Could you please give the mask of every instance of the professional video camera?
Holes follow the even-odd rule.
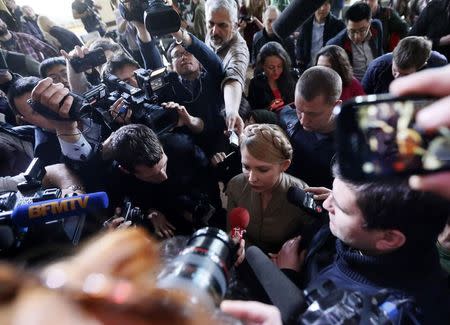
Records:
[[[46,241],[53,239],[65,242],[69,241],[71,245],[77,245],[84,225],[85,214],[108,207],[108,199],[106,193],[102,192],[74,196],[61,199],[61,190],[57,188],[42,189],[42,179],[45,174],[45,169],[41,162],[38,158],[34,158],[24,174],[26,181],[18,185],[19,192],[7,192],[0,195],[0,225],[3,239],[1,243],[0,252],[4,255],[12,254],[36,248],[36,246]]]
[[[97,113],[110,129],[118,128],[113,124],[117,118],[126,116],[128,109],[132,110],[131,122],[143,124],[149,127],[158,135],[168,131],[175,127],[178,122],[178,113],[173,109],[165,109],[158,105],[160,95],[170,84],[171,74],[167,72],[165,67],[154,71],[151,70],[139,69],[134,72],[140,88],[134,87],[122,81],[113,75],[106,75],[102,83],[89,90],[80,96],[74,93],[70,93],[74,100],[69,111],[69,120],[75,120]],[[64,120],[60,116],[43,105],[30,99],[29,104],[35,111],[48,118],[56,120]],[[118,115],[113,118],[110,114],[109,109],[119,98],[123,98],[124,100]]]
[[[170,6],[166,5],[163,0],[131,0],[126,3],[121,0],[119,6],[119,10],[123,18],[128,21],[136,21],[145,23],[147,29],[153,36],[159,36],[178,31],[181,25],[181,20],[178,13]]]
[[[154,71],[139,69],[134,72],[139,85],[138,89],[122,81],[113,75],[105,75],[103,83],[83,94],[86,103],[90,103],[88,107],[92,110],[95,106],[95,111],[99,113],[110,128],[116,128],[112,125],[118,117],[125,117],[129,108],[132,112],[131,117],[131,122],[143,124],[149,127],[158,135],[166,132],[174,128],[178,122],[178,113],[172,109],[165,109],[158,105],[159,97],[160,92],[168,86],[168,80],[166,69],[164,68]],[[123,104],[117,116],[113,117],[109,114],[109,109],[113,103],[120,98],[123,98]],[[77,111],[84,112],[88,111],[84,106],[77,108],[73,108]]]
[[[162,271],[158,277],[158,286],[163,288],[174,289],[183,291],[190,297],[193,304],[199,304],[211,310],[219,305],[227,290],[230,277],[230,271],[236,259],[236,255],[238,247],[225,232],[219,229],[210,227],[206,227],[198,230],[189,239],[185,247]]]
[[[360,292],[340,289],[336,289],[332,281],[328,280],[319,286],[311,290],[304,290],[305,300],[309,306],[299,319],[299,324],[310,325],[365,324],[363,325],[380,325],[397,324],[401,313],[400,309],[402,305],[413,302],[409,300],[395,297],[392,293],[385,289],[380,290],[377,294],[372,296],[364,294]],[[409,314],[401,317],[410,317],[412,321],[417,321],[414,316]]]

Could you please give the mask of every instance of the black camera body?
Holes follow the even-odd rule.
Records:
[[[104,52],[103,48],[99,48],[92,51],[85,55],[83,58],[77,57],[70,59],[70,63],[75,72],[80,73],[85,71],[102,65],[107,62],[107,59]]]
[[[123,107],[124,111],[119,113],[125,116],[127,108],[132,110],[131,119],[133,123],[140,123],[149,127],[158,135],[166,132],[174,128],[178,122],[178,114],[175,110],[163,108],[157,104],[158,100],[158,92],[168,84],[164,81],[164,76],[160,74],[154,75],[148,71],[144,73],[143,69],[139,69],[140,73],[136,75],[139,84],[141,88],[136,88],[120,80],[116,77],[112,75],[105,76],[104,81],[108,88],[113,91],[109,94],[108,103],[114,102],[120,98],[124,98]],[[144,80],[142,76],[146,77]]]
[[[132,0],[130,1],[129,2],[129,8],[125,7],[127,6],[120,2],[119,3],[119,11],[121,15],[125,20],[130,22],[133,21],[137,21],[143,23],[144,23],[144,13],[148,7],[148,1],[142,0]]]
[[[148,31],[154,36],[160,36],[178,31],[181,25],[181,19],[178,13],[170,6],[166,5],[163,0],[131,0],[128,7],[122,3],[119,4],[119,11],[123,18],[128,21],[137,21],[145,24]]]
[[[303,292],[308,306],[306,310],[301,314],[298,324],[309,325],[354,324],[379,325],[390,325],[399,323],[401,313],[400,309],[406,303],[412,304],[413,302],[401,297],[396,297],[393,293],[386,289],[382,289],[374,295],[368,295],[360,292],[341,289],[337,289],[332,280],[327,280],[316,287]]]

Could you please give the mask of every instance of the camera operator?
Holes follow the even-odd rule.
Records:
[[[337,258],[331,265],[323,270],[307,284],[307,290],[320,287],[327,280],[331,280],[337,288],[360,292],[373,297],[381,288],[387,288],[390,299],[407,299],[398,307],[400,323],[407,323],[408,317],[412,317],[425,324],[446,324],[448,319],[448,296],[446,280],[440,267],[435,244],[438,235],[445,225],[449,212],[448,202],[432,194],[411,190],[408,186],[406,180],[398,179],[386,181],[366,182],[357,183],[343,178],[335,167],[335,178],[331,195],[324,202],[323,207],[328,210],[330,218],[330,230],[336,237]],[[303,262],[296,246],[291,244],[282,267],[295,267],[301,270]],[[274,305],[283,308],[279,301],[271,301]],[[240,313],[248,307],[244,304],[239,307]],[[274,291],[278,288],[266,286],[265,289]],[[264,269],[255,271],[267,275]],[[225,310],[229,307],[226,303]]]
[[[16,80],[11,86],[8,92],[8,100],[11,108],[15,114],[18,121],[22,124],[30,124],[34,126],[35,140],[34,156],[42,159],[45,165],[57,163],[61,161],[61,151],[66,156],[72,159],[85,160],[91,151],[91,146],[87,140],[81,136],[83,130],[89,132],[85,132],[86,137],[93,144],[101,142],[101,131],[99,126],[87,120],[78,121],[68,120],[64,121],[51,119],[39,113],[33,109],[28,101],[30,99],[37,102],[56,113],[62,118],[67,118],[69,110],[73,101],[73,97],[67,96],[70,91],[61,84],[53,84],[52,78],[48,78],[41,80],[34,77],[24,77]]]
[[[175,102],[185,107],[189,115],[202,120],[204,126],[200,133],[185,129],[180,131],[193,135],[196,142],[208,155],[217,152],[216,145],[222,141],[225,125],[220,112],[223,105],[223,97],[221,89],[221,83],[224,77],[224,71],[220,58],[202,42],[181,28],[178,32],[171,34],[176,40],[169,45],[166,53],[175,73],[168,73],[169,87],[159,94],[159,102]],[[142,23],[133,21],[138,31],[138,43],[147,69],[156,69],[163,66],[156,44],[152,39]]]
[[[105,24],[101,20],[100,16],[98,14],[98,10],[102,8],[97,5],[91,0],[74,0],[72,4],[72,13],[74,19],[81,19],[85,29],[89,33],[97,30],[102,37],[106,33]]]
[[[123,126],[113,133],[103,143],[95,154],[90,156],[89,160],[78,164],[77,169],[90,191],[99,189],[108,191],[111,208],[122,207],[123,197],[128,197],[134,205],[140,207],[144,214],[142,223],[144,227],[150,221],[158,237],[170,237],[176,234],[191,234],[194,228],[202,224],[208,223],[209,218],[215,223],[215,210],[208,195],[211,182],[206,171],[209,162],[201,149],[195,145],[190,137],[184,134],[174,133],[168,133],[158,138],[154,132],[146,126],[138,124],[131,124]],[[116,213],[116,218],[122,216]]]

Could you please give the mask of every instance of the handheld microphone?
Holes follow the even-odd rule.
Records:
[[[13,224],[19,227],[27,227],[33,225],[41,224],[74,216],[90,212],[94,212],[108,207],[109,200],[107,194],[104,192],[97,192],[88,194],[80,195],[64,198],[42,201],[26,205],[27,204],[19,206],[13,209],[11,216],[11,220]]]
[[[242,239],[250,220],[250,216],[248,210],[244,208],[240,207],[237,207],[232,209],[228,217],[229,224],[231,225],[231,238],[235,240],[239,241]]]
[[[306,192],[300,188],[296,186],[292,186],[288,189],[287,196],[287,200],[292,204],[317,216],[321,216],[324,211],[323,207],[319,204],[316,203],[313,197],[313,194]]]
[[[273,26],[273,31],[280,39],[284,40],[290,35],[299,27],[310,17],[312,16],[317,9],[321,7],[325,0],[293,0],[283,11],[278,18],[274,21]]]

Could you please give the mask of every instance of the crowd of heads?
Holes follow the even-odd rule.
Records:
[[[192,28],[174,35],[175,40],[154,40],[147,32],[148,42],[138,41],[140,49],[151,44],[168,70],[165,75],[173,77],[168,86],[172,96],[184,96],[173,84],[180,85],[190,100],[171,98],[156,104],[161,111],[176,112],[178,118],[168,133],[174,137],[166,140],[148,125],[131,123],[125,117],[131,110],[133,97],[122,94],[101,114],[109,116],[101,121],[84,117],[70,122],[63,118],[56,121],[42,114],[32,106],[31,97],[45,78],[51,78],[55,86],[39,99],[48,103],[57,115],[71,94],[82,93],[111,75],[134,87],[140,88],[134,72],[141,68],[140,58],[148,65],[153,63],[133,52],[122,38],[98,37],[82,46],[76,45],[70,53],[64,51],[55,31],[56,24],[47,17],[36,14],[31,6],[20,7],[22,16],[34,20],[44,39],[28,43],[29,52],[16,48],[38,65],[39,76],[21,76],[10,70],[10,80],[0,79],[1,86],[7,88],[8,109],[16,116],[16,123],[7,128],[31,124],[36,130],[56,139],[61,146],[57,148],[65,156],[70,145],[76,153],[93,144],[87,165],[100,155],[103,161],[108,161],[124,175],[132,177],[142,183],[160,186],[155,192],[174,193],[181,190],[190,175],[182,175],[168,185],[170,164],[174,166],[171,171],[190,169],[196,178],[197,167],[206,172],[202,177],[208,179],[200,186],[206,193],[194,193],[196,197],[218,197],[219,205],[209,202],[212,213],[223,208],[218,189],[218,170],[224,169],[234,177],[242,173],[255,195],[267,204],[275,197],[284,176],[289,172],[297,183],[307,185],[292,168],[295,163],[302,167],[298,152],[309,152],[302,159],[323,163],[322,152],[335,154],[333,146],[322,150],[323,141],[333,141],[336,124],[336,107],[342,104],[341,95],[356,83],[364,94],[368,74],[376,72],[375,64],[385,64],[383,72],[388,74],[386,90],[392,80],[412,74],[427,68],[434,52],[434,43],[424,36],[403,35],[390,53],[375,55],[364,66],[366,73],[358,80],[353,72],[361,70],[356,51],[371,51],[374,46],[368,44],[384,34],[377,26],[382,24],[375,17],[379,12],[381,4],[376,0],[361,1],[349,6],[342,16],[342,28],[325,40],[325,32],[331,16],[332,1],[326,0],[310,18],[311,29],[309,39],[321,30],[323,46],[316,47],[310,61],[301,67],[295,47],[305,35],[306,25],[282,41],[274,31],[273,24],[282,14],[277,5],[267,5],[262,1],[245,1],[246,12],[250,17],[245,26],[257,26],[265,41],[255,54],[256,62],[247,71],[252,77],[245,86],[240,107],[247,125],[238,135],[239,149],[232,146],[232,127],[226,127],[223,117],[227,112],[224,84],[229,76],[225,66],[213,77],[206,64],[219,61],[219,56],[244,36],[241,16],[243,8],[235,0],[195,0],[190,4],[191,9],[200,4],[205,6],[206,40],[194,39]],[[405,179],[360,182],[344,178],[334,160],[325,162],[326,168],[317,172],[334,173],[333,189],[322,203],[329,214],[330,232],[345,244],[367,255],[375,255],[414,250],[422,253],[434,247],[438,235],[446,225],[449,214],[448,201],[433,194],[412,190]],[[103,50],[107,60],[105,64],[76,74],[70,62],[73,58],[99,49]],[[151,286],[142,299],[151,299],[154,308],[147,314],[136,301],[130,304],[138,316],[160,315],[157,309],[171,312],[169,305],[161,306],[149,297],[159,292]],[[193,151],[200,167],[191,165],[188,156],[175,162],[167,148],[181,147],[195,142]],[[5,21],[0,19],[0,47],[7,47],[22,31],[12,31]],[[95,300],[100,306],[89,307],[84,295],[78,307],[101,319],[109,302]],[[142,37],[139,23],[126,22],[132,38]],[[203,105],[220,106],[223,112],[203,111],[194,104],[201,98]],[[199,206],[197,200],[183,216],[193,224],[192,214]],[[33,281],[23,287],[48,291],[49,287]],[[66,157],[75,171],[84,171],[84,164]],[[304,144],[296,132],[302,132],[317,142]],[[66,124],[74,123],[76,132],[62,133],[57,131],[66,128]],[[231,154],[241,161],[236,168],[227,163]],[[148,217],[155,230],[162,218],[160,213],[158,217]],[[183,298],[168,295],[167,299],[179,307]],[[95,34],[105,32],[102,21],[97,18]],[[251,88],[257,99],[265,99],[254,105],[246,88]],[[184,11],[180,3],[180,13],[184,19],[192,19],[192,12]],[[97,134],[98,142],[90,143],[86,139],[89,132]],[[13,305],[15,301],[6,299],[0,294],[2,305]],[[175,313],[173,320],[185,324],[191,324]],[[15,9],[15,1],[4,1],[9,9]],[[54,104],[51,97],[58,91],[60,101]],[[0,268],[0,274],[11,276],[10,270]],[[214,141],[214,153],[204,143]],[[312,188],[332,185],[311,183]],[[73,259],[62,266],[76,266]],[[201,323],[206,315],[195,315]],[[209,45],[207,55],[201,47]],[[64,87],[73,91],[61,94]],[[141,241],[144,235],[133,233]],[[98,9],[91,7],[96,18]],[[12,311],[9,318],[19,317]],[[138,287],[132,278],[134,290]],[[312,151],[320,158],[312,157]],[[169,190],[163,186],[175,186]],[[283,103],[278,108],[274,103]]]

